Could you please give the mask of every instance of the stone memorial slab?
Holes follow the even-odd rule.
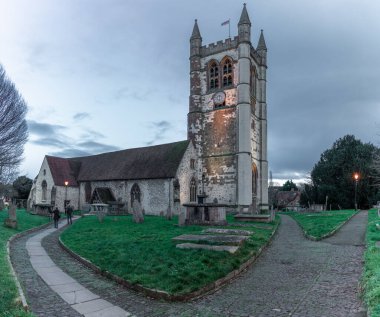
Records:
[[[240,235],[245,236],[245,235],[249,236],[253,234],[253,231],[234,229],[227,229],[213,228],[209,228],[204,230],[203,229],[202,233],[212,233],[216,234],[235,235]]]
[[[199,235],[183,234],[185,235],[178,236],[172,239],[172,240],[177,241],[185,241],[202,242],[206,242],[218,244],[226,244],[239,245],[243,243],[244,241],[248,239],[248,236],[232,235]]]
[[[17,228],[17,221],[16,206],[12,204],[9,206],[8,213],[8,219],[7,217],[4,221],[4,225],[7,227],[15,229]]]
[[[377,241],[375,244],[376,247],[379,248],[380,248],[380,241]]]
[[[239,248],[238,246],[220,245],[210,245],[202,244],[188,243],[185,243],[181,244],[177,244],[176,247],[182,249],[202,249],[214,251],[220,251],[218,252],[224,251],[228,252],[232,254],[236,252]]]

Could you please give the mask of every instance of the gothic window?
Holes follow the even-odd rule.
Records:
[[[219,68],[218,64],[214,61],[210,64],[209,69],[209,87],[210,89],[214,89],[219,88]]]
[[[253,196],[257,196],[257,182],[258,174],[257,167],[254,163],[252,166],[252,194]]]
[[[191,180],[190,185],[190,202],[195,202],[196,200],[196,182],[194,176]]]
[[[227,87],[232,85],[233,83],[232,63],[231,59],[227,58],[226,58],[223,63],[223,72],[222,77],[223,83],[223,87]]]
[[[43,180],[41,185],[42,189],[42,200],[45,201],[46,201],[47,197],[47,184],[46,180]]]
[[[91,201],[91,192],[92,194],[91,182],[86,182],[85,187],[85,200],[87,203]]]
[[[195,159],[190,159],[190,167],[191,169],[195,169]]]
[[[135,200],[136,200],[141,203],[141,194],[140,189],[137,183],[136,183],[132,186],[131,191],[131,203],[132,205]]]
[[[53,186],[51,192],[51,205],[53,206],[55,205],[56,195],[56,188],[57,187]]]

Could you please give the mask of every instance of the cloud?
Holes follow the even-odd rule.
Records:
[[[75,121],[79,121],[81,120],[90,118],[92,116],[89,113],[85,112],[78,112],[80,113],[76,113],[73,117],[73,118]]]
[[[76,146],[89,152],[94,154],[108,152],[119,150],[121,149],[119,147],[105,144],[96,142],[94,141],[87,141],[85,142],[77,143]]]
[[[53,135],[57,135],[61,130],[65,130],[67,128],[66,127],[59,125],[50,124],[46,123],[41,123],[31,120],[27,121],[29,132],[32,134],[39,136],[44,136],[49,135],[50,137]]]
[[[104,134],[101,133],[97,131],[91,130],[86,130],[85,133],[81,134],[81,139],[90,140],[94,139],[98,139],[105,138]]]
[[[165,134],[170,130],[173,128],[171,123],[167,121],[163,120],[161,121],[155,122],[151,122],[150,124],[150,128],[154,130],[154,135],[153,139],[147,142],[146,141],[146,145],[152,145],[156,142],[163,139]]]
[[[50,152],[51,155],[61,157],[75,157],[88,156],[108,152],[115,151],[121,149],[119,147],[106,144],[100,143],[93,141],[88,141],[84,142],[79,142],[72,146],[65,145],[67,146],[61,150],[57,151]]]

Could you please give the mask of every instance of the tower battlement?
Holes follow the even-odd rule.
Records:
[[[238,45],[238,36],[234,36],[236,37],[232,38],[225,39],[224,41],[218,41],[215,43],[211,43],[207,45],[202,46],[201,49],[201,54],[202,56],[206,56],[214,54],[231,49],[236,49]]]

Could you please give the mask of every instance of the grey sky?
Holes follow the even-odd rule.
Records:
[[[230,0],[187,1],[149,0],[134,1],[126,0],[34,0],[32,5],[28,0],[0,1],[0,61],[29,104],[28,120],[31,140],[27,143],[22,171],[32,178],[36,175],[45,154],[74,156],[175,141],[185,139],[189,89],[189,39],[195,18],[197,17],[204,45],[228,38],[228,26],[221,27],[221,22],[231,18],[231,35],[235,36],[243,3]],[[338,138],[351,133],[364,141],[378,144],[380,109],[379,70],[380,43],[377,39],[380,32],[380,2],[371,0],[322,0],[316,1],[294,0],[258,0],[246,2],[252,25],[252,43],[256,45],[260,30],[263,29],[268,49],[268,99],[269,165],[275,179],[299,179],[310,171],[322,152]]]

